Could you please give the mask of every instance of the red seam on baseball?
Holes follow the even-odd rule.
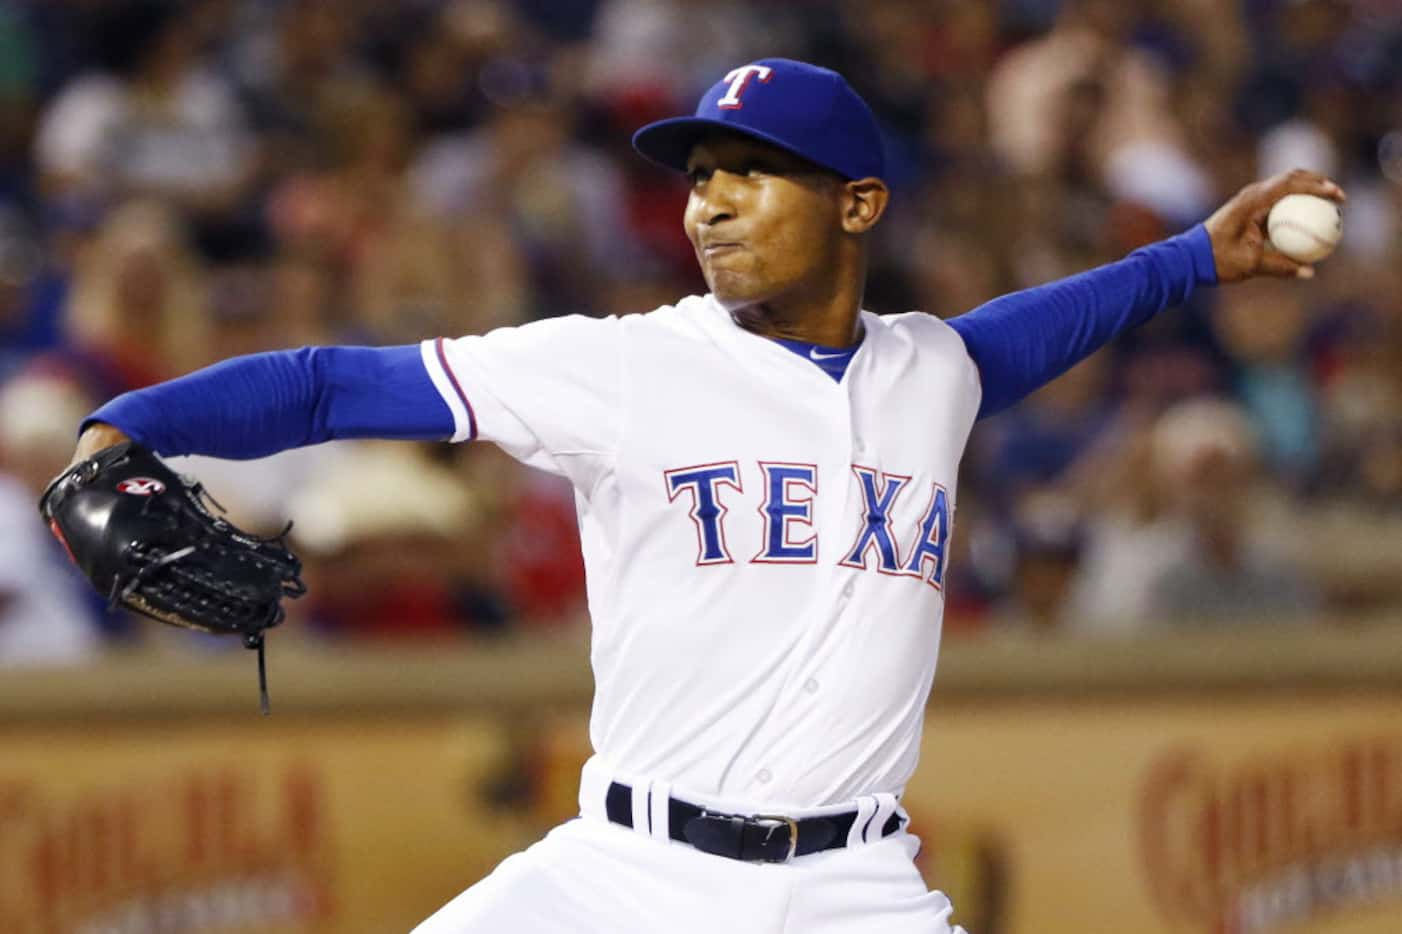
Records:
[[[1320,246],[1332,248],[1335,244],[1329,241],[1323,239],[1298,223],[1292,220],[1284,219],[1278,221],[1270,227],[1269,234],[1273,239],[1276,228],[1289,228],[1309,238]]]

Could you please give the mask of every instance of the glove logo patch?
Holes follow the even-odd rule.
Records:
[[[157,495],[163,493],[166,488],[162,482],[154,478],[142,477],[136,477],[123,480],[116,485],[116,491],[132,495],[145,496]]]

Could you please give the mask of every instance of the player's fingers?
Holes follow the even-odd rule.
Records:
[[[1302,169],[1297,169],[1287,172],[1278,174],[1267,181],[1264,187],[1265,202],[1272,205],[1283,196],[1290,194],[1311,194],[1341,203],[1347,200],[1347,196],[1341,186],[1322,174]]]
[[[1311,265],[1299,262],[1272,248],[1268,247],[1262,252],[1258,268],[1260,272],[1272,276],[1284,278],[1313,278],[1314,270]]]
[[[1249,227],[1258,227],[1264,232],[1269,212],[1280,199],[1291,194],[1309,194],[1330,199],[1340,203],[1347,199],[1342,188],[1327,177],[1310,171],[1298,169],[1273,176],[1246,189],[1249,194],[1243,201],[1244,220]]]

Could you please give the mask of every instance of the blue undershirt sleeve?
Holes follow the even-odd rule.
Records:
[[[980,374],[983,392],[979,419],[1005,409],[1058,376],[1121,333],[1143,323],[1164,308],[1184,302],[1197,286],[1216,284],[1216,273],[1210,240],[1204,226],[1199,225],[1184,233],[1137,250],[1123,260],[1045,285],[1002,296],[947,322],[961,337]]]
[[[308,347],[236,357],[176,379],[118,396],[92,413],[82,425],[100,421],[112,425],[163,456],[199,454],[230,459],[252,459],[287,449],[338,439],[369,438],[412,440],[440,440],[453,436],[454,424],[450,409],[432,383],[417,345],[386,347]]]

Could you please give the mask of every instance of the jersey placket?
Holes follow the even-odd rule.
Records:
[[[782,739],[791,735],[798,721],[810,718],[815,704],[823,704],[822,692],[828,679],[824,661],[835,647],[822,644],[838,632],[837,620],[845,613],[855,591],[854,572],[839,566],[852,494],[851,471],[855,440],[854,396],[852,390],[855,360],[839,383],[815,366],[775,345],[811,376],[816,378],[812,392],[827,395],[824,449],[818,461],[821,495],[817,500],[813,526],[819,541],[818,563],[811,569],[817,578],[804,588],[812,595],[802,611],[806,621],[801,645],[795,649],[773,716],[756,747],[760,762],[750,774],[763,786],[777,779],[797,777],[780,770],[806,770],[808,762],[785,760],[782,755],[770,755],[777,741],[781,750],[789,745]]]

